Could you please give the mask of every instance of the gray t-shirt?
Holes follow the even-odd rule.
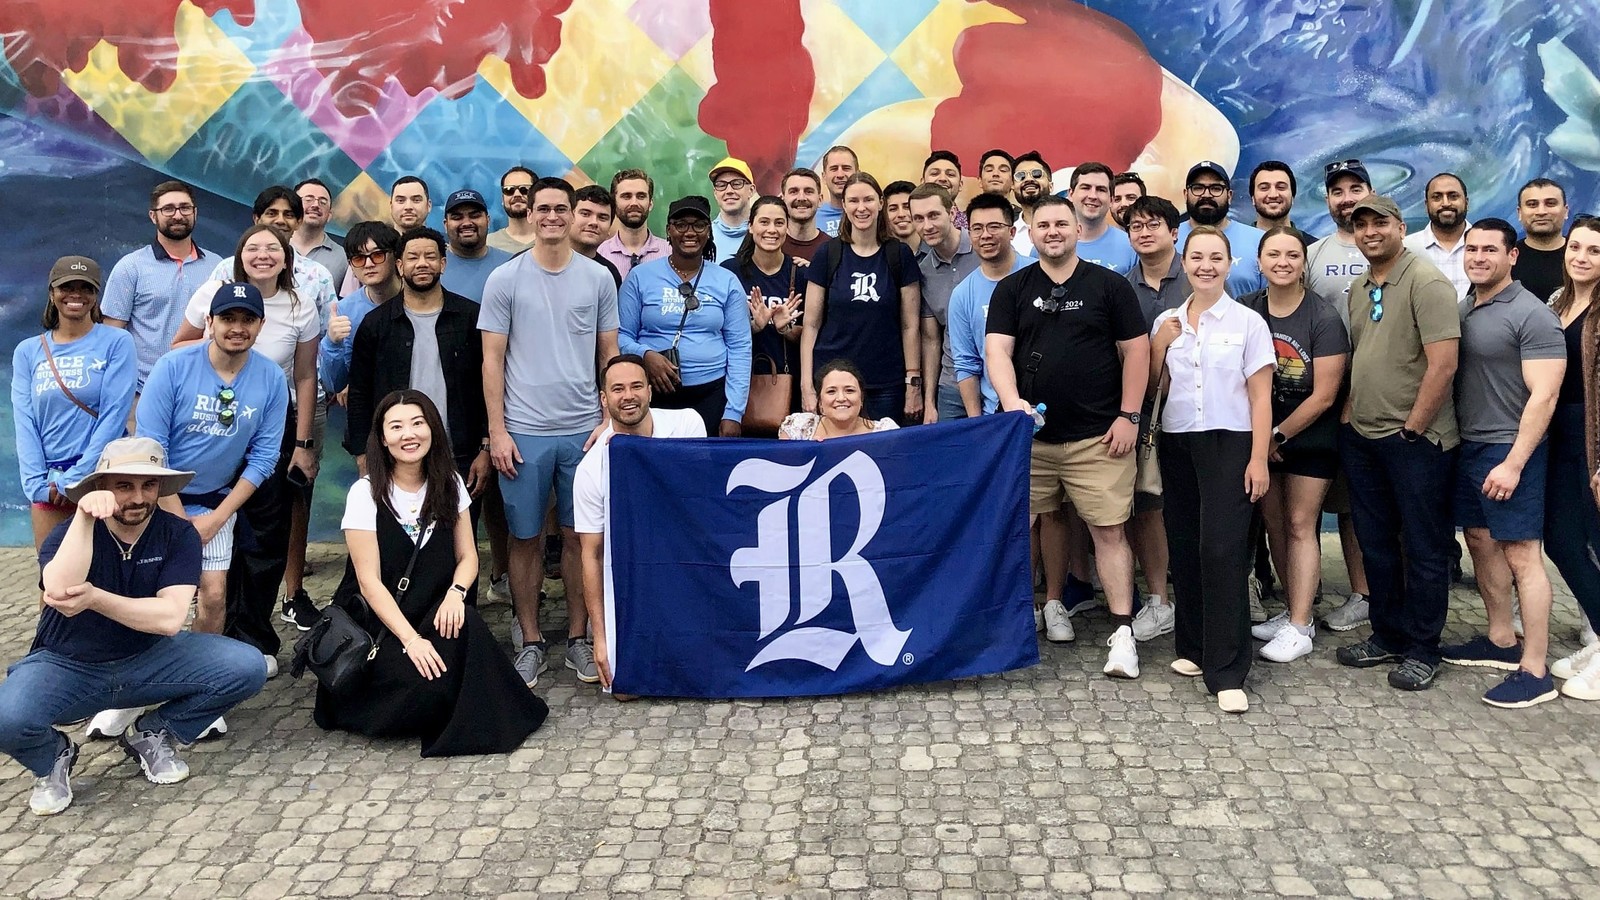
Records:
[[[1461,327],[1460,359],[1455,384],[1457,416],[1462,439],[1483,443],[1507,444],[1515,441],[1521,414],[1530,397],[1520,366],[1524,360],[1565,359],[1567,355],[1564,335],[1556,313],[1515,280],[1508,287],[1478,306],[1475,287],[1460,303]]]
[[[1367,270],[1369,263],[1356,245],[1340,242],[1336,232],[1313,243],[1308,250],[1305,267],[1307,286],[1311,291],[1331,303],[1344,325],[1349,328],[1349,293],[1351,286]]]
[[[590,431],[600,420],[596,361],[599,333],[618,330],[617,286],[607,268],[574,252],[565,268],[555,273],[542,269],[531,250],[495,269],[486,282],[478,327],[484,332],[507,335],[504,401],[506,429],[515,434],[541,436],[571,435]]]
[[[440,310],[420,314],[407,308],[405,313],[414,331],[411,358],[411,387],[429,397],[438,409],[447,435],[449,431],[447,394],[447,386],[444,378],[436,331]],[[462,448],[452,448],[458,452]]]
[[[957,250],[949,262],[944,261],[930,248],[925,246],[916,254],[922,280],[922,317],[935,319],[944,335],[939,384],[954,391],[957,387],[947,324],[949,303],[955,287],[981,264],[973,250],[967,233],[960,230]]]

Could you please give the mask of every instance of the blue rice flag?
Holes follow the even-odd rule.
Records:
[[[1032,612],[1027,486],[1032,421],[1024,414],[1007,414],[821,442],[616,437],[611,443],[608,553],[613,584],[607,603],[614,689],[620,693],[711,698],[830,695],[1006,671],[1039,662]]]

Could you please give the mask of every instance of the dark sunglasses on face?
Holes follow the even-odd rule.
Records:
[[[1025,169],[1023,170],[1017,170],[1014,174],[1016,178],[1026,180],[1043,180],[1046,176],[1045,170],[1041,169]]]
[[[518,195],[527,196],[531,194],[532,185],[516,185],[514,186],[502,186],[502,194],[506,196]]]

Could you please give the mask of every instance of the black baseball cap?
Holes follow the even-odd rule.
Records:
[[[251,312],[258,318],[264,318],[264,300],[261,293],[254,285],[247,282],[222,283],[212,297],[209,313],[213,316],[232,310],[241,309]]]
[[[1197,163],[1189,169],[1185,181],[1185,185],[1192,183],[1195,177],[1202,172],[1208,172],[1214,174],[1226,184],[1230,181],[1230,174],[1221,164],[1210,160],[1204,160]]]
[[[704,197],[696,195],[691,195],[677,199],[670,204],[667,217],[668,221],[686,217],[696,216],[711,221],[710,202]]]
[[[1372,184],[1368,171],[1362,162],[1358,159],[1349,159],[1326,164],[1325,169],[1325,188],[1330,187],[1336,179],[1345,175],[1353,175],[1370,188]]]

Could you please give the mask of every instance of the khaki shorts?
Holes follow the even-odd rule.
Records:
[[[1096,437],[1064,444],[1033,442],[1030,469],[1030,510],[1033,516],[1056,511],[1070,503],[1086,523],[1102,528],[1122,524],[1131,516],[1137,467],[1136,454],[1131,452],[1120,458],[1110,457],[1109,446]]]

